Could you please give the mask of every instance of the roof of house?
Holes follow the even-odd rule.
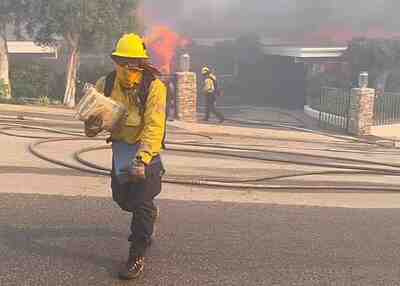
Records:
[[[347,49],[347,46],[327,47],[307,47],[285,46],[263,46],[263,50],[265,54],[291,57],[300,58],[340,58]]]
[[[8,49],[9,54],[33,54],[45,56],[57,57],[57,47],[41,46],[38,45],[31,41],[7,41]]]
[[[300,58],[340,58],[347,49],[347,46],[341,45],[331,45],[326,46],[320,45],[321,46],[316,45],[312,46],[307,44],[299,43],[284,41],[278,39],[262,37],[259,40],[262,47],[263,52],[267,55],[274,55],[291,57]],[[234,41],[236,38],[196,38],[192,40],[198,44],[203,46],[214,47],[217,43],[225,41]]]
[[[217,45],[219,43],[229,41],[234,41],[237,39],[232,37],[227,37],[223,38],[222,37],[218,38],[194,38],[193,41],[194,42],[199,45],[209,47],[213,47]]]

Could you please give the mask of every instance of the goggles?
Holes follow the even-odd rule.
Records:
[[[134,71],[142,71],[144,70],[143,65],[144,67],[144,61],[141,59],[133,59],[129,58],[115,57],[116,56],[112,57],[113,61],[119,66],[126,69]]]

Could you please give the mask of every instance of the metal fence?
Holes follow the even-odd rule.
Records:
[[[374,125],[386,125],[396,123],[400,123],[400,93],[385,92],[383,95],[375,95],[374,112]]]
[[[318,110],[320,111],[319,116],[319,120],[321,127],[326,128],[332,127],[338,129],[347,131],[348,127],[348,117],[350,102],[350,91],[346,89],[327,87],[323,87],[320,99],[319,106]]]

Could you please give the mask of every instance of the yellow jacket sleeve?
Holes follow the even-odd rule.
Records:
[[[152,160],[152,158],[160,153],[165,132],[166,112],[166,104],[167,90],[165,85],[158,79],[151,84],[149,94],[147,99],[144,117],[144,126],[142,135],[140,141],[141,145],[137,154],[146,165]]]

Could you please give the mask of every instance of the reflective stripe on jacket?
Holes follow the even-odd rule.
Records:
[[[215,82],[216,80],[216,79],[215,75],[211,74],[207,76],[207,77],[204,81],[204,85],[203,90],[205,95],[209,95],[215,92],[215,88],[213,80],[213,78]]]

